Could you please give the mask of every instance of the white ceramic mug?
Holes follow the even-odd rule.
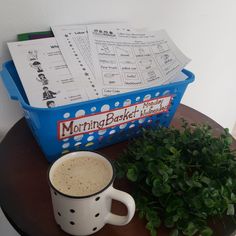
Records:
[[[49,184],[51,192],[52,201],[55,219],[58,225],[66,232],[73,235],[89,235],[94,233],[101,229],[105,224],[124,225],[130,222],[135,212],[135,203],[132,197],[127,193],[113,188],[113,182],[115,177],[114,168],[111,162],[103,156],[94,152],[82,151],[66,154],[53,163],[49,170],[48,174]],[[107,185],[95,193],[87,196],[71,196],[60,191],[53,185],[52,178],[56,168],[69,158],[76,158],[85,157],[100,158],[109,164],[109,168],[111,168],[112,173],[112,177]],[[122,202],[127,208],[128,212],[126,216],[122,216],[111,213],[111,207],[112,199]]]

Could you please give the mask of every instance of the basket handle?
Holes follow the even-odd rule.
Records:
[[[10,75],[7,71],[3,69],[4,70],[0,71],[0,76],[2,77],[3,83],[8,92],[11,99],[14,100],[19,100],[20,96],[21,96],[13,80]]]

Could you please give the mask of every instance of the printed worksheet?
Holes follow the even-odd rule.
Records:
[[[91,91],[95,98],[99,97],[99,94],[97,90],[96,82],[94,73],[94,69],[91,56],[90,47],[88,37],[87,29],[86,25],[75,24],[77,25],[53,26],[51,27],[52,29],[63,56],[73,77],[80,77],[82,80],[87,82],[88,86],[92,91]]]
[[[179,72],[163,84],[167,84],[172,83],[183,81],[187,79],[189,77],[181,71]]]
[[[65,105],[88,100],[89,98],[85,89],[87,84],[80,80],[80,78],[76,78],[72,76],[65,62],[55,38],[45,38],[47,39],[42,39],[8,43],[9,49],[26,94],[30,105],[34,107],[45,108],[50,108],[58,106]]]
[[[85,81],[87,81],[88,85],[93,91],[90,92],[94,93],[98,97],[102,96],[101,92],[100,85],[97,84],[96,75],[93,63],[90,47],[90,43],[88,35],[87,26],[89,25],[77,24],[73,24],[71,25],[51,26],[54,34],[63,56],[73,77],[79,77]],[[96,23],[95,25],[98,27],[104,27],[107,25],[114,28],[119,31],[123,31],[130,30],[131,27],[125,23],[114,23],[100,24]]]
[[[90,43],[90,48],[94,66],[96,79],[97,79],[97,90],[101,90],[102,96],[107,96],[138,89],[161,85],[173,80],[182,70],[190,60],[179,50],[164,30],[155,32],[143,31],[120,31],[115,28],[107,26],[89,25],[87,27]]]

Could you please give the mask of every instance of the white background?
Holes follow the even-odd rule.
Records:
[[[236,78],[235,74],[236,54],[236,0],[49,0],[6,0],[8,1],[1,0],[0,13],[0,64],[10,58],[6,44],[7,41],[16,41],[16,34],[24,32],[48,30],[50,25],[110,21],[127,21],[139,27],[147,27],[151,29],[160,29],[164,28],[178,46],[192,61],[188,67],[196,76],[196,81],[188,87],[182,102],[204,113],[216,121],[223,126],[232,130],[234,124],[236,120]],[[0,139],[4,136],[7,131],[22,115],[18,103],[10,100],[1,80],[0,81]]]

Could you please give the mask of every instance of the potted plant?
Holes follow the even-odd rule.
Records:
[[[146,228],[149,230],[152,236],[156,235],[158,228],[162,223],[165,227],[172,228],[171,236],[186,235],[190,236],[195,235],[209,236],[213,234],[213,230],[207,225],[209,218],[220,217],[227,215],[234,216],[235,212],[236,196],[236,167],[235,152],[230,149],[232,139],[227,129],[225,129],[225,133],[217,137],[212,136],[211,128],[207,125],[197,125],[193,124],[189,125],[186,121],[183,121],[182,129],[168,128],[161,127],[157,129],[144,130],[141,137],[133,140],[116,163],[117,173],[118,177],[125,177],[131,182],[134,189],[133,194],[140,217],[147,220]]]

